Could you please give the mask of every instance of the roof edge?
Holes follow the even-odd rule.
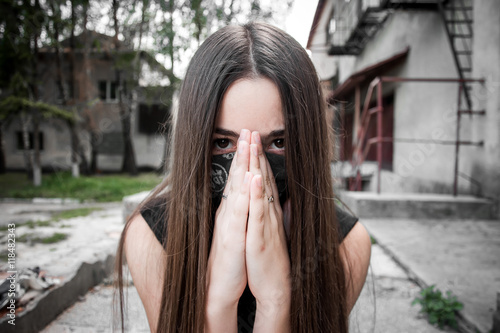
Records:
[[[311,27],[309,35],[306,46],[306,49],[310,49],[312,41],[313,38],[315,33],[325,6],[327,0],[319,0]]]
[[[400,63],[405,60],[410,50],[408,45],[403,51],[396,54],[358,71],[351,75],[328,96],[327,100],[331,102],[335,99],[345,96],[350,93],[355,86],[365,81],[370,80],[380,75],[380,72],[384,72],[394,67]]]

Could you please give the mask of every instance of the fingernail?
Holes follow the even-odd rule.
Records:
[[[245,175],[244,180],[244,184],[247,184],[249,182],[251,174],[250,172],[246,172]]]
[[[245,141],[249,142],[250,140],[248,138],[248,130],[244,129],[242,129],[240,133],[240,137],[239,137],[238,141]]]
[[[251,144],[251,150],[253,154],[253,155],[257,157],[258,156],[258,152],[257,145],[255,144]]]

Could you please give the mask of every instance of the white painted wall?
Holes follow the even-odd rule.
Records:
[[[495,0],[474,1],[473,77],[485,77],[487,81],[485,86],[476,85],[473,91],[475,109],[486,108],[487,116],[463,117],[460,139],[470,141],[484,140],[485,147],[461,146],[459,171],[481,180],[484,195],[500,198],[500,76],[500,2]],[[365,48],[361,55],[354,57],[337,57],[340,83],[356,72],[399,53],[409,46],[410,50],[406,62],[391,74],[399,77],[457,78],[458,74],[452,57],[452,53],[440,15],[436,10],[396,10]],[[458,84],[445,83],[402,83],[386,86],[385,91],[393,89],[395,95],[394,138],[455,140]],[[382,191],[451,193],[453,182],[455,147],[435,144],[394,143],[394,173],[384,172]],[[462,193],[475,193],[476,188],[461,178],[458,185]],[[321,58],[313,53],[313,62]],[[319,61],[320,68],[326,65]],[[337,67],[332,63],[331,68]]]

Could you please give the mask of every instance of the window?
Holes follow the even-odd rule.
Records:
[[[154,134],[163,132],[163,126],[168,117],[169,111],[168,106],[161,104],[151,104],[153,105],[140,104],[139,106],[138,129],[139,133],[146,134]],[[164,130],[168,131],[168,128]]]
[[[116,100],[117,98],[117,89],[118,87],[117,82],[110,82],[110,88],[109,95],[111,100]]]
[[[336,22],[335,18],[331,18],[331,20],[329,22],[328,29],[328,33],[329,35],[333,35],[336,31],[337,27],[336,26]]]
[[[326,44],[329,45],[333,40],[333,36],[337,30],[338,28],[338,24],[337,20],[334,15],[335,13],[334,9],[332,9],[330,13],[330,18],[327,25],[326,30]]]
[[[23,132],[19,131],[16,132],[17,145],[17,149],[20,150],[24,150],[24,147]],[[33,131],[28,133],[29,141],[29,149],[32,150],[34,149],[34,135]],[[40,150],[44,150],[44,137],[43,132],[39,132],[39,148]]]
[[[98,84],[99,94],[99,98],[102,100],[106,100],[107,98],[107,81],[99,81]]]
[[[101,100],[109,102],[118,100],[117,99],[117,92],[118,86],[117,82],[113,81],[114,82],[110,81],[100,80],[98,83],[99,97]]]

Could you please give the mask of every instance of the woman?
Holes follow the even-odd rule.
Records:
[[[146,311],[152,332],[246,332],[347,332],[348,315],[363,286],[370,257],[370,241],[365,229],[356,220],[335,207],[329,163],[329,149],[324,102],[315,69],[303,48],[286,33],[269,25],[253,23],[240,27],[225,27],[209,37],[198,50],[191,61],[181,88],[173,138],[173,161],[168,178],[146,201],[126,225],[119,246],[117,267],[121,284],[122,254],[126,259],[133,279]]]

